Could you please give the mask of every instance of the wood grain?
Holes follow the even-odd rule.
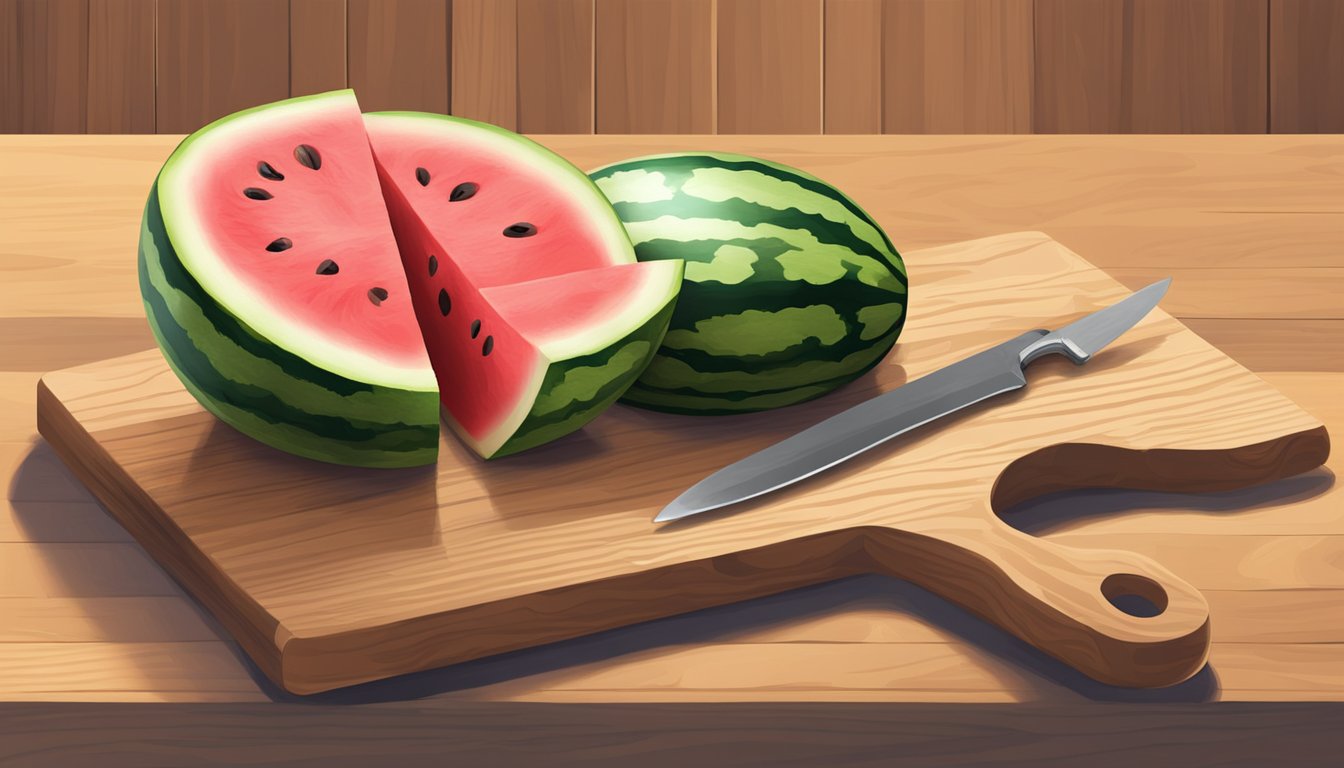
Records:
[[[889,133],[1031,133],[1033,86],[1032,0],[886,0],[883,24],[884,108],[883,130]]]
[[[584,167],[682,146],[762,155],[804,168],[840,185],[883,222],[909,258],[921,247],[1034,225],[1048,229],[1069,247],[1108,267],[1195,267],[1210,274],[1238,267],[1302,267],[1299,286],[1310,295],[1313,278],[1342,266],[1344,146],[1338,136],[715,137],[549,136],[542,139]],[[386,749],[386,741],[371,738],[396,723],[421,740],[442,732],[444,699],[476,697],[570,703],[545,712],[578,712],[585,702],[696,701],[710,735],[753,706],[705,709],[706,700],[819,702],[798,708],[798,734],[804,719],[832,718],[853,702],[870,715],[896,699],[915,702],[894,723],[926,716],[946,729],[977,721],[946,701],[1019,701],[1013,708],[990,708],[1002,717],[1027,711],[1024,695],[1057,702],[1041,719],[1069,729],[1119,721],[1129,704],[1089,705],[1086,699],[1119,697],[1112,689],[1075,687],[1063,666],[1031,656],[1018,642],[901,582],[868,576],[403,679],[361,696],[420,700],[366,730],[368,741],[329,724],[334,716],[374,710],[297,708],[298,716],[322,722],[323,744]],[[1112,546],[1106,534],[1124,535],[1123,546],[1156,558],[1194,582],[1229,583],[1234,574],[1218,558],[1253,563],[1236,590],[1203,590],[1211,609],[1215,659],[1225,643],[1241,643],[1238,668],[1274,672],[1257,690],[1182,686],[1153,693],[1164,703],[1147,707],[1153,727],[1166,728],[1177,710],[1223,718],[1232,707],[1172,704],[1173,699],[1338,700],[1344,696],[1312,684],[1323,663],[1293,646],[1341,642],[1339,590],[1302,588],[1326,574],[1335,555],[1320,538],[1339,531],[1340,455],[1323,469],[1249,491],[1199,495],[1105,492],[1070,494],[1020,509],[1004,519],[1038,535],[1097,533],[1090,545]],[[98,137],[0,136],[0,344],[5,372],[39,372],[148,348],[134,280],[135,229],[146,188],[178,137]],[[1337,432],[1344,426],[1338,395],[1344,363],[1332,320],[1240,318],[1257,310],[1259,287],[1251,281],[1228,280],[1221,305],[1239,316],[1190,320],[1186,323]],[[0,508],[0,539],[36,547],[24,568],[50,568],[44,542],[127,541],[129,534],[98,508],[85,488],[21,419],[0,435],[0,471],[10,502]],[[85,641],[103,644],[109,671],[134,666],[132,641],[170,643],[199,636],[200,625],[118,601],[188,601],[183,597],[82,597],[39,595],[0,604],[0,628],[29,642]],[[844,671],[860,689],[804,690],[811,658],[826,644],[842,649],[906,638],[917,643],[943,640],[982,666],[987,656],[1001,658],[1000,681],[990,691],[917,690],[894,681],[888,664]],[[709,646],[740,641],[794,645],[793,655],[738,658],[761,669],[762,688],[709,692],[648,685],[649,676],[629,655],[644,652],[657,667],[659,647]],[[250,711],[258,723],[276,723],[290,711],[262,692],[88,690],[79,670],[45,663],[49,691],[17,693],[0,686],[0,699],[195,702],[241,699],[266,702]],[[629,671],[621,690],[577,690],[581,676],[613,665]],[[122,559],[103,558],[79,577],[121,593]],[[18,416],[33,409],[31,381],[17,376],[0,410]],[[578,668],[565,691],[519,681],[543,669]],[[132,716],[147,727],[160,723],[187,739],[176,719],[201,710],[177,706],[156,717]],[[537,719],[525,705],[500,705],[511,736]],[[1257,740],[1292,731],[1268,727],[1280,706],[1258,709]],[[947,740],[948,761],[967,762],[965,737]],[[105,764],[109,751],[93,730],[71,727],[68,734],[86,734]],[[117,604],[146,621],[144,634],[115,613]],[[1298,678],[1311,690],[1265,690]],[[647,702],[642,709],[618,704],[612,712],[663,712]],[[481,691],[460,689],[462,679],[492,681]],[[1032,683],[1030,694],[1003,690],[1009,681]],[[1160,544],[1168,533],[1186,535],[1181,547]],[[1246,535],[1279,537],[1242,546],[1235,543]],[[296,739],[305,720],[280,730]],[[893,732],[889,722],[873,722],[873,733]],[[1079,736],[1093,764],[1097,745]],[[1310,566],[1298,576],[1295,556]]]
[[[216,119],[249,106],[285,98],[289,93],[289,64],[288,5],[267,0],[236,0],[227,4],[205,0],[158,0],[157,11],[157,58],[156,127],[162,133],[189,133]]]
[[[0,78],[0,133],[83,133],[86,127],[86,100],[88,84],[88,0],[0,0],[0,61],[4,64]]]
[[[347,84],[347,32],[346,28],[347,12],[346,0],[290,0],[289,17],[290,53],[290,96],[298,96],[345,88]]]
[[[1125,132],[1150,133],[1262,133],[1267,131],[1267,0],[1036,0],[1036,131],[1046,133]]]
[[[326,472],[319,466],[257,449],[197,409],[154,352],[47,376],[39,393],[39,428],[123,524],[216,614],[260,665],[291,691],[310,692],[517,648],[868,570],[897,574],[941,595],[1098,679],[1133,685],[1179,682],[1202,666],[1207,644],[1207,609],[1198,592],[1151,560],[1116,550],[1082,549],[1029,537],[993,523],[989,490],[997,507],[1083,484],[1176,491],[1218,490],[1300,473],[1323,462],[1327,448],[1320,424],[1160,312],[1128,334],[1129,356],[1095,364],[1084,378],[1071,368],[1044,366],[1025,395],[925,437],[894,456],[854,462],[831,478],[767,500],[757,512],[718,519],[713,526],[654,529],[646,518],[689,480],[854,400],[950,362],[949,355],[1008,335],[1022,316],[1062,320],[1079,312],[1079,296],[1103,304],[1123,291],[1108,278],[1037,232],[924,251],[911,257],[913,279],[924,286],[924,320],[873,380],[828,402],[739,422],[733,436],[704,441],[715,426],[621,409],[586,432],[592,448],[559,444],[496,472],[445,442],[438,474]],[[1166,611],[1137,625],[1108,605],[1095,587],[1110,573],[1141,574],[1160,588]],[[701,445],[672,474],[640,456]],[[360,525],[362,498],[379,498],[377,525]],[[509,571],[527,561],[527,578],[479,578],[493,569]],[[597,532],[611,545],[599,556],[581,542]],[[1282,552],[1305,567],[1312,560],[1296,541]],[[1100,453],[1052,446],[1072,443],[1115,446]],[[888,488],[902,488],[900,506],[882,498]],[[598,477],[619,477],[620,489],[604,487]],[[1219,570],[1216,587],[1240,583]],[[997,446],[978,458],[966,446]],[[240,472],[250,479],[246,487],[228,486]],[[1337,586],[1323,573],[1311,586]],[[493,544],[507,533],[507,555]],[[1251,561],[1222,556],[1219,566]],[[193,455],[184,478],[181,454]],[[231,499],[221,517],[220,493]],[[941,477],[959,466],[959,480]]]
[[[59,767],[93,761],[109,767],[194,764],[210,759],[242,764],[263,753],[271,760],[376,763],[393,759],[401,766],[554,764],[563,744],[563,760],[593,766],[715,764],[719,763],[964,766],[1116,767],[1178,759],[1191,768],[1228,765],[1229,760],[1270,765],[1290,754],[1301,765],[1328,765],[1337,751],[1338,706],[1161,704],[1081,702],[1011,706],[827,704],[746,704],[719,706],[589,704],[573,706],[434,701],[320,709],[297,704],[123,705],[0,705],[0,756],[21,755],[25,765]]]
[[[743,133],[776,134],[816,134],[822,130],[822,42],[823,10],[821,0],[718,0],[717,39],[718,132],[726,134]]]
[[[1344,132],[1344,6],[1332,0],[1270,0],[1269,71],[1269,130],[1280,133],[1315,133]]]
[[[88,88],[86,129],[88,133],[115,133],[152,134],[156,131],[155,0],[88,0]]]
[[[542,133],[592,133],[594,128],[594,108],[593,91],[594,73],[593,0],[517,0],[517,65],[518,71],[519,131]]]
[[[825,0],[824,77],[824,132],[836,134],[882,134],[883,93],[882,0]]]
[[[455,0],[452,4],[451,79],[452,114],[493,123],[515,131],[518,127],[517,0]]]
[[[450,17],[447,0],[348,0],[348,83],[357,93],[364,111],[395,110],[415,110],[445,113],[450,102],[448,69],[449,65]]]
[[[713,0],[596,0],[595,68],[596,128],[597,133],[711,133],[713,126]]]

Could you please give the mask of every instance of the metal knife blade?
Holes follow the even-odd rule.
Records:
[[[1169,278],[1143,288],[1120,301],[1054,331],[1034,330],[971,356],[844,411],[722,469],[701,480],[672,501],[653,520],[665,523],[747,500],[801,481],[911,430],[986,399],[1026,386],[1024,368],[1032,361],[1045,354],[1063,354],[1080,365],[1132,327],[1157,305],[1171,283]]]

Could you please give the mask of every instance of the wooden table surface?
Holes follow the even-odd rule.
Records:
[[[430,696],[457,701],[625,702],[629,701],[1076,702],[1093,699],[1163,701],[1344,699],[1344,497],[1333,476],[1344,463],[1339,451],[1324,469],[1252,491],[1185,497],[1154,494],[1086,493],[1034,504],[1012,516],[1022,529],[1085,546],[1124,548],[1152,556],[1205,592],[1213,612],[1212,666],[1183,685],[1160,691],[1122,691],[1099,686],[924,592],[892,580],[865,577],[327,695],[322,701],[390,701]],[[903,251],[1009,231],[1041,229],[1134,288],[1168,274],[1176,280],[1164,307],[1344,436],[1344,136],[781,137],[711,136],[682,137],[552,136],[540,138],[582,167],[671,148],[710,148],[758,154],[808,169],[848,191],[877,217]],[[290,698],[266,683],[222,633],[102,510],[35,434],[33,389],[43,372],[152,347],[135,280],[135,246],[143,197],[177,137],[0,136],[0,465],[7,491],[0,513],[0,701],[262,702]]]

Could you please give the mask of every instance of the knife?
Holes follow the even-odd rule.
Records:
[[[1027,386],[1024,370],[1033,360],[1048,354],[1062,354],[1080,366],[1146,316],[1161,301],[1171,282],[1168,278],[1143,288],[1118,302],[1086,316],[1055,331],[1033,330],[857,405],[709,475],[673,500],[654,518],[654,522],[668,522],[745,501],[801,481],[909,431],[984,400]]]

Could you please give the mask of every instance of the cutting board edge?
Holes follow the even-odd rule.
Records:
[[[141,487],[109,456],[98,441],[78,422],[48,384],[48,377],[61,374],[61,370],[39,377],[36,398],[38,431],[72,473],[82,482],[115,520],[130,532],[140,546],[150,551],[154,560],[176,583],[206,607],[267,677],[282,685],[282,650],[278,640],[286,634],[278,620],[245,592],[208,558]],[[184,557],[174,556],[173,552],[184,552]]]

